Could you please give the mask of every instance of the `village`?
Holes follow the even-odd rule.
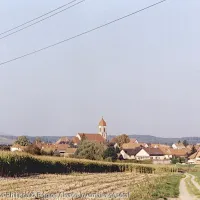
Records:
[[[114,137],[109,141],[107,138],[107,125],[106,121],[102,118],[98,125],[98,133],[79,133],[71,139],[67,137],[61,137],[57,142],[53,143],[46,143],[37,138],[32,144],[28,141],[23,141],[28,139],[22,136],[22,141],[18,140],[10,147],[10,151],[14,152],[18,151],[23,152],[23,151],[34,154],[50,155],[53,156],[76,157],[78,149],[84,141],[90,144],[96,144],[100,145],[104,148],[104,152],[111,161],[121,160],[120,161],[126,160],[134,162],[142,163],[165,164],[174,164],[179,163],[200,164],[200,144],[193,145],[186,142],[188,141],[178,141],[170,146],[166,144],[161,144],[145,143],[134,138],[129,138],[128,135],[124,134]],[[84,153],[81,153],[83,158],[91,158],[86,156],[84,156]],[[83,146],[82,149],[86,151],[88,147]],[[99,154],[104,153],[97,151],[93,154]],[[100,159],[99,155],[93,155],[99,158],[92,158],[93,159]],[[116,159],[111,159],[114,157]],[[101,156],[105,158],[105,156]],[[109,159],[106,160],[109,161]]]

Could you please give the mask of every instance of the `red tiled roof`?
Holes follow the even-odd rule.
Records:
[[[99,121],[99,126],[106,126],[106,123],[104,119],[103,120],[103,116],[100,122]]]
[[[188,152],[188,149],[184,148],[186,149],[171,149],[171,151],[172,155],[177,156],[186,156]]]
[[[116,143],[116,137],[113,137],[110,142],[111,143]]]
[[[99,134],[98,133],[96,134],[80,133],[79,132],[80,137],[85,137],[87,140],[92,141],[98,142],[101,143],[105,142],[105,139]]]
[[[136,138],[130,138],[130,143],[134,143],[138,140]]]

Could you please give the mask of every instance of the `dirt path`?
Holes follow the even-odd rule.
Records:
[[[181,180],[179,189],[180,193],[179,199],[182,200],[197,200],[197,198],[190,194],[187,189],[185,181],[185,179],[189,177],[188,173],[187,175],[186,173],[186,177]]]

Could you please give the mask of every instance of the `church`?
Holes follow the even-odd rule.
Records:
[[[78,133],[74,138],[73,136],[72,142],[75,144],[73,145],[78,145],[81,141],[84,138],[88,140],[89,141],[100,143],[105,143],[107,140],[107,125],[105,121],[102,116],[102,118],[100,122],[99,121],[98,130],[99,128],[98,133]]]

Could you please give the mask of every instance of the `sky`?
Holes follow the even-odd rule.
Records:
[[[200,136],[200,28],[199,24],[200,14],[200,0],[169,0],[160,5],[101,29],[50,49],[0,67],[0,133],[12,135],[20,135],[24,134],[34,136],[74,135],[79,132],[94,133],[98,132],[98,123],[103,115],[107,123],[108,135],[125,134],[147,134],[165,137]],[[120,17],[157,2],[156,0],[86,0],[85,2],[56,16],[21,32],[6,38],[0,41],[0,63],[13,58],[60,41]],[[32,1],[20,0],[16,1],[10,0],[2,0],[0,8],[0,33],[26,21],[41,15],[66,3],[71,0],[36,0]]]

